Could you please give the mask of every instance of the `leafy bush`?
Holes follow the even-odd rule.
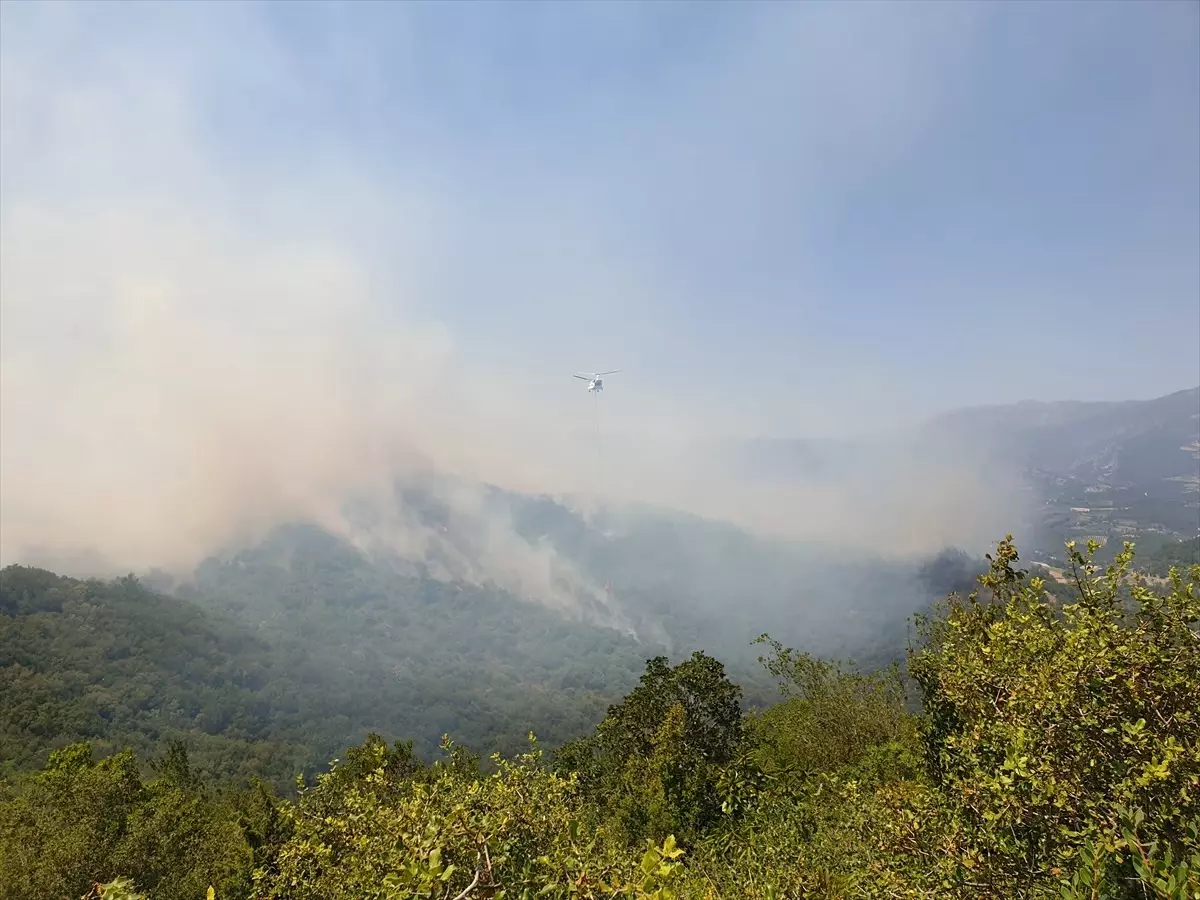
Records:
[[[916,749],[916,733],[911,716],[906,713],[904,688],[896,665],[880,672],[865,674],[837,662],[822,660],[783,646],[764,634],[757,641],[772,646],[772,654],[759,660],[779,682],[785,701],[749,719],[757,748],[756,758],[767,769],[809,774],[834,771],[858,763],[876,747],[890,743]]]
[[[382,792],[378,787],[389,777],[383,766],[359,779],[344,779],[336,769],[320,778],[288,811],[292,835],[278,851],[275,871],[256,875],[258,897],[297,900],[346,900],[364,898],[442,898],[475,896],[538,897],[672,897],[669,886],[678,874],[680,851],[670,836],[661,847],[650,847],[638,863],[617,850],[599,833],[581,827],[582,808],[575,777],[556,774],[543,765],[538,748],[513,760],[494,759],[496,772],[484,777],[463,762],[462,752],[447,742],[451,759],[433,766],[426,777],[410,779],[402,788]]]
[[[158,900],[190,900],[203,896],[207,887],[214,884],[222,896],[239,897],[248,893],[253,854],[230,808],[190,775],[183,750],[176,746],[159,765],[159,776],[148,783],[142,783],[133,754],[126,752],[95,762],[88,744],[76,744],[53,754],[44,771],[23,791],[0,805],[0,899],[25,900],[30,897],[78,898],[95,883],[124,876]]]
[[[1146,837],[1178,853],[1188,840],[1188,828],[1200,820],[1200,604],[1195,593],[1200,567],[1193,568],[1190,584],[1174,571],[1167,594],[1158,596],[1128,572],[1133,553],[1129,545],[1103,573],[1090,561],[1096,545],[1089,546],[1087,557],[1068,544],[1076,585],[1075,601],[1058,608],[1047,601],[1042,581],[1014,568],[1019,556],[1010,538],[1000,543],[989,573],[980,580],[991,599],[952,600],[943,616],[923,622],[926,645],[911,658],[910,670],[924,691],[923,735],[931,777],[956,806],[984,882],[1024,884],[1031,878],[1073,868],[1088,842],[1113,842],[1119,834],[1119,809],[1127,807],[1143,810]],[[1129,855],[1117,852],[1105,857],[1109,879],[1136,878]]]
[[[636,844],[647,838],[659,842],[672,833],[691,840],[720,816],[721,798],[718,786],[722,770],[736,759],[745,736],[740,706],[741,689],[729,681],[720,662],[698,651],[673,668],[663,656],[649,661],[639,686],[619,704],[614,705],[592,735],[564,746],[558,755],[560,769],[577,774],[583,793],[601,818],[628,842]]]

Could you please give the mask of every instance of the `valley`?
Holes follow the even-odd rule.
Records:
[[[9,774],[41,764],[49,751],[85,737],[112,748],[129,744],[147,752],[179,736],[195,741],[195,764],[214,775],[268,777],[284,788],[295,771],[313,771],[372,732],[414,740],[417,755],[429,759],[447,732],[482,752],[515,753],[532,729],[553,747],[571,740],[597,723],[608,705],[632,687],[645,660],[661,653],[677,660],[698,649],[716,654],[744,687],[747,706],[764,708],[777,700],[759,668],[754,641],[764,630],[791,646],[829,658],[853,659],[870,672],[903,658],[911,637],[911,618],[951,592],[967,594],[986,564],[980,555],[953,548],[919,557],[872,556],[869,551],[759,537],[731,525],[652,507],[573,508],[568,500],[471,486],[467,505],[459,483],[430,480],[398,485],[393,507],[423,538],[419,557],[370,540],[373,518],[360,505],[355,532],[338,535],[309,522],[282,526],[256,545],[209,558],[184,579],[153,571],[114,582],[75,580],[20,567],[3,570],[3,757]],[[969,411],[932,423],[930,433],[972,427],[985,437],[1000,427],[1022,443],[1002,445],[1023,466],[1032,515],[1026,533],[1037,536],[1027,558],[1061,572],[1062,540],[1098,538],[1110,556],[1121,540],[1134,540],[1153,575],[1200,559],[1184,530],[1200,511],[1184,477],[1196,458],[1186,450],[1196,390],[1149,403]],[[542,563],[542,574],[498,583],[489,576],[496,533],[512,557]],[[1155,500],[1104,515],[1100,499],[1138,495]],[[522,596],[520,585],[544,584],[549,593]],[[788,465],[789,454],[776,448],[777,465]],[[1093,507],[1069,510],[1084,497]]]
[[[1200,900],[1200,0],[1082,3],[333,2],[0,0],[0,900]]]

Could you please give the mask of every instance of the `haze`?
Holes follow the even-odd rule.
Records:
[[[4,2],[0,16],[0,537],[2,562],[71,557],[78,567],[180,566],[299,517],[343,529],[346,498],[390,496],[392,480],[436,471],[522,490],[582,493],[671,505],[791,537],[886,542],[905,552],[996,538],[1015,514],[1011,480],[987,459],[944,446],[934,455],[906,430],[939,409],[1024,399],[1149,397],[1195,383],[1200,366],[1200,12],[1198,4],[752,4],[141,4]],[[708,439],[759,436],[869,435],[877,450],[859,470],[818,481],[771,483],[723,468]],[[550,561],[497,522],[474,564],[512,568],[515,586],[546,585]],[[596,408],[571,372],[622,367]],[[388,539],[415,548],[424,535],[401,509]],[[479,507],[456,488],[458,508]]]

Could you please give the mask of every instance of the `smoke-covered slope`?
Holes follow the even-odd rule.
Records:
[[[365,527],[344,538],[310,525],[282,527],[257,547],[207,561],[183,590],[294,644],[346,645],[386,668],[404,660],[400,648],[410,634],[429,644],[463,646],[468,656],[515,655],[513,666],[537,682],[567,659],[596,667],[618,648],[635,648],[641,658],[661,651],[677,656],[703,647],[744,670],[756,668],[752,641],[765,630],[791,644],[825,654],[851,655],[882,664],[902,652],[906,616],[970,580],[970,562],[960,556],[957,570],[927,567],[931,557],[888,561],[851,548],[841,551],[764,539],[730,526],[668,511],[629,507],[581,510],[564,501],[485,488],[472,508],[447,506],[438,499],[453,491],[427,486],[402,490],[405,514],[426,522],[427,532],[420,548],[401,552]],[[509,567],[539,563],[539,577],[504,571],[501,560],[480,562],[496,521],[503,521]],[[547,622],[596,634],[597,647],[576,647],[559,634],[547,641]],[[620,676],[607,676],[591,684],[597,689],[620,682]]]
[[[1083,483],[1135,487],[1159,496],[1177,498],[1196,491],[1200,428],[1200,387],[1145,401],[1025,403],[1004,407],[983,407],[956,412],[937,419],[928,427],[935,436],[954,434],[968,436],[1029,469],[1057,477],[1074,478]]]
[[[1063,540],[1091,538],[1118,543],[1129,538],[1150,545],[1194,537],[1200,530],[1200,387],[1151,400],[1107,403],[1033,403],[962,411],[935,421],[931,427],[933,435],[968,436],[998,459],[1006,459],[1019,468],[1040,504],[1028,521],[1035,548],[1057,554]]]
[[[1023,545],[1033,552],[1055,555],[1070,538],[1134,539],[1151,545],[1195,536],[1200,528],[1200,387],[1145,401],[1024,403],[963,409],[936,418],[906,436],[903,445],[908,458],[926,454],[933,458],[945,449],[974,460],[999,485],[1008,485],[1021,501],[1003,527],[1022,532]],[[886,465],[891,449],[850,441],[756,441],[742,443],[728,453],[729,462],[740,471],[754,471],[778,479],[821,480]],[[878,491],[879,501],[888,500],[887,491]]]

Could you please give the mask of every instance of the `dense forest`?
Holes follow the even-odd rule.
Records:
[[[66,662],[52,672],[25,668],[20,654],[53,647],[51,616],[68,616],[102,632],[131,602],[169,604],[134,582],[79,583],[27,569],[5,570],[2,608],[6,627],[23,620],[22,633],[5,642],[5,759],[26,735],[68,733],[82,740],[54,751],[40,771],[8,778],[0,805],[0,898],[338,898],[805,898],[814,897],[1087,898],[1200,897],[1200,565],[1161,582],[1133,574],[1131,549],[1103,570],[1091,560],[1096,548],[1069,551],[1073,584],[1054,589],[1022,569],[1011,539],[1000,543],[971,596],[953,595],[921,617],[905,665],[870,672],[797,651],[764,635],[759,642],[764,672],[779,684],[779,703],[747,710],[743,691],[716,658],[698,651],[675,662],[662,655],[647,662],[640,679],[586,735],[546,750],[531,733],[522,753],[483,759],[447,737],[435,759],[373,733],[322,772],[284,792],[254,778],[207,778],[192,757],[212,750],[179,723],[206,707],[213,684],[227,692],[218,707],[266,721],[332,716],[344,697],[323,708],[257,707],[259,687],[282,677],[278,657],[216,616],[177,600],[170,617],[203,616],[203,628],[187,622],[190,645],[170,651],[166,630],[111,641],[98,649],[112,665],[109,685],[78,687]],[[114,749],[121,723],[157,709],[156,683],[174,678],[175,713],[163,713],[160,750]],[[121,664],[138,657],[156,666],[136,690],[122,683]],[[254,746],[260,737],[234,713],[214,732]],[[294,745],[264,741],[260,759],[267,773]]]
[[[76,740],[90,740],[101,755],[128,746],[145,755],[177,739],[188,741],[194,769],[210,777],[262,777],[283,788],[299,771],[308,773],[372,731],[413,736],[422,758],[436,753],[438,736],[450,732],[489,752],[517,753],[535,726],[549,741],[562,742],[587,730],[603,717],[605,707],[635,683],[645,650],[615,632],[571,622],[533,605],[423,580],[405,605],[390,603],[395,591],[372,595],[371,585],[300,566],[285,580],[270,582],[284,611],[305,604],[326,604],[322,597],[338,596],[340,604],[302,614],[303,627],[248,627],[244,618],[188,599],[156,593],[132,576],[111,582],[71,580],[42,570],[13,566],[0,572],[0,776],[41,765],[48,752]]]
[[[855,571],[847,565],[812,565],[814,585],[793,587],[803,562],[724,526],[640,516],[625,533],[601,542],[561,506],[543,501],[523,507],[520,528],[576,541],[577,558],[605,552],[625,610],[644,624],[663,621],[671,643],[646,640],[486,586],[434,579],[398,560],[367,554],[340,538],[307,524],[283,527],[261,543],[223,559],[209,559],[181,584],[158,572],[110,581],[73,579],[18,565],[0,571],[0,776],[41,767],[49,752],[86,739],[101,756],[125,747],[150,756],[175,739],[188,742],[192,768],[209,779],[260,777],[285,791],[298,771],[309,775],[372,732],[405,736],[423,761],[435,758],[441,735],[449,733],[485,756],[519,754],[531,729],[553,747],[587,732],[603,718],[606,708],[635,686],[646,658],[661,655],[680,658],[699,648],[720,658],[743,690],[743,708],[768,706],[777,691],[756,660],[753,638],[765,628],[825,654],[852,657],[869,670],[884,666],[904,655],[907,615],[953,589],[969,589],[981,563],[960,552],[945,551],[918,564],[867,560]],[[748,594],[771,581],[775,599],[733,603],[739,576]],[[734,578],[692,561],[699,547],[730,563]],[[655,582],[638,569],[650,554],[664,562]],[[836,592],[855,599],[836,608],[828,598]],[[746,624],[754,613],[761,617],[757,631]]]

